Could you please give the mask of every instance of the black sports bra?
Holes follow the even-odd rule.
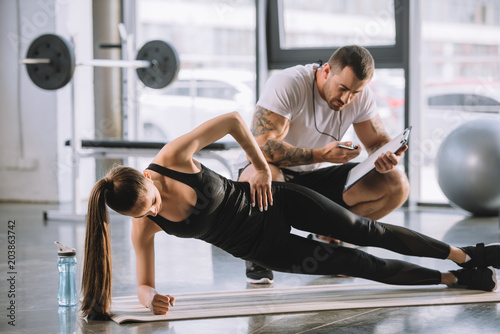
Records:
[[[246,207],[248,200],[246,194],[246,190],[250,188],[247,183],[242,183],[230,181],[201,164],[201,171],[197,173],[185,173],[177,171],[152,163],[147,168],[167,177],[174,179],[187,185],[195,190],[197,197],[196,204],[191,213],[187,218],[179,222],[173,222],[159,215],[155,216],[147,216],[169,234],[175,235],[179,237],[206,239],[218,229],[218,224],[237,213],[240,208]]]

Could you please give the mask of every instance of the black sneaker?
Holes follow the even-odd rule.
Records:
[[[456,283],[448,286],[454,288],[462,288],[474,290],[495,291],[497,287],[497,279],[495,270],[491,267],[486,268],[470,268],[462,269],[454,271],[450,271],[457,279]]]
[[[246,265],[246,274],[248,283],[257,284],[273,284],[273,273],[271,270],[267,269],[249,261],[245,261]]]
[[[486,267],[491,266],[495,268],[500,269],[500,243],[489,244],[485,246],[484,243],[479,243],[475,246],[470,246],[461,248],[471,259],[468,261],[458,265],[464,268],[473,268],[477,267],[482,268]]]

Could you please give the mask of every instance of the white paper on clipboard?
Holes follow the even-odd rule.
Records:
[[[411,131],[411,127],[409,127],[399,135],[394,138],[389,142],[380,148],[372,154],[365,160],[350,170],[348,174],[344,188],[344,192],[348,190],[351,187],[363,177],[374,169],[375,169],[375,162],[378,157],[384,153],[389,151],[395,153],[403,147],[403,146],[408,144],[409,136]]]

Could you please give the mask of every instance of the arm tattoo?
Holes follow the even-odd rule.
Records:
[[[263,146],[260,147],[268,161],[280,167],[285,167],[309,164],[313,163],[313,153],[312,149],[299,148],[278,139],[269,138]],[[252,128],[252,134],[256,137],[274,132],[280,132],[279,135],[283,134],[280,124],[274,124],[272,118],[273,112],[259,106],[257,106],[254,115],[251,128]]]
[[[269,117],[272,112],[257,105],[255,112],[252,122],[252,126],[251,127],[253,136],[257,137],[271,131],[276,130],[276,126],[272,122]]]
[[[286,167],[302,165],[309,164],[313,163],[313,154],[312,149],[308,149],[295,147],[280,140],[274,139],[269,139],[266,143],[261,149],[268,160],[279,167]]]

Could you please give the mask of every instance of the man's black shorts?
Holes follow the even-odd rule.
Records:
[[[349,207],[344,201],[342,197],[345,183],[350,170],[358,164],[356,163],[347,163],[342,165],[336,165],[318,169],[313,171],[301,172],[297,172],[284,168],[282,170],[285,176],[285,181],[305,186],[327,197],[345,208]]]

